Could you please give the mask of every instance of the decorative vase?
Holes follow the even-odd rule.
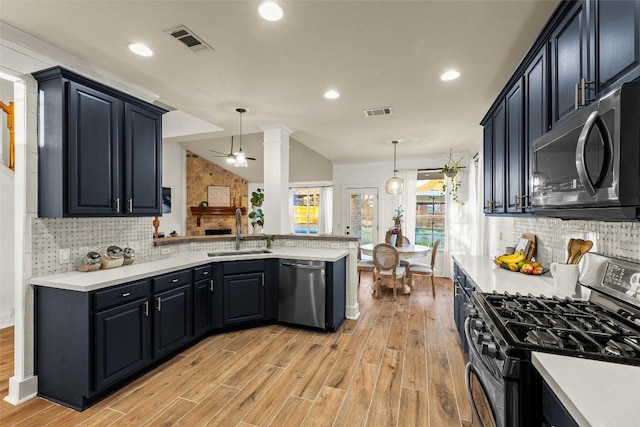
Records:
[[[257,224],[253,226],[253,233],[256,234],[261,234],[263,231],[262,226],[261,226]]]
[[[401,221],[399,220],[395,220],[394,225],[394,227],[396,227],[398,231],[396,235],[396,239],[395,244],[396,247],[402,247],[403,245],[403,239],[402,234]]]

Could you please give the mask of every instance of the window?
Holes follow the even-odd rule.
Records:
[[[297,188],[292,190],[293,204],[294,233],[299,234],[318,234],[320,195],[320,188]]]
[[[432,247],[436,240],[441,239],[440,248],[444,248],[445,224],[445,216],[446,212],[445,199],[445,194],[443,188],[444,183],[442,179],[425,179],[421,180],[420,174],[417,182],[416,199],[416,225],[415,234],[416,244]]]

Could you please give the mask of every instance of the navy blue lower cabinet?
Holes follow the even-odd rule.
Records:
[[[334,262],[327,262],[326,267],[326,322],[326,330],[333,332],[337,331],[346,318],[345,314],[346,302],[346,257]]]
[[[250,273],[246,274],[241,274],[225,276],[223,284],[224,306],[224,325],[227,326],[237,324],[255,322],[265,319],[265,277],[264,273]]]
[[[95,388],[100,389],[113,384],[135,373],[145,367],[150,361],[150,341],[149,300],[145,298],[136,301],[96,313],[95,318]]]
[[[578,427],[578,425],[563,405],[555,394],[550,388],[547,383],[543,381],[542,388],[542,399],[543,427]]]
[[[153,322],[154,328],[153,339],[153,357],[158,358],[170,353],[175,350],[187,344],[192,339],[193,331],[193,313],[192,284],[188,283],[177,288],[154,295],[153,300],[154,307],[153,314]]]
[[[199,281],[194,284],[194,304],[193,308],[194,322],[194,336],[198,337],[205,334],[211,330],[213,317],[212,315],[213,305],[214,279],[212,278],[207,280]]]

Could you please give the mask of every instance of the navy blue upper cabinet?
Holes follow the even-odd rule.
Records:
[[[592,32],[595,49],[594,55],[596,62],[596,90],[598,94],[602,94],[610,89],[640,76],[640,1],[601,1],[595,2],[592,13],[593,21],[592,27],[596,30]]]
[[[484,185],[484,213],[492,213],[493,183],[493,124],[492,117],[489,117],[487,122],[483,123],[483,163]]]
[[[525,199],[524,189],[525,185],[525,155],[526,151],[524,146],[523,129],[524,116],[523,113],[523,88],[522,80],[519,80],[507,95],[505,99],[506,107],[506,142],[507,152],[506,199],[505,203],[507,212],[514,213],[523,211],[523,202]]]
[[[589,72],[588,43],[589,38],[587,20],[587,5],[585,1],[578,1],[569,11],[559,23],[556,29],[551,35],[550,39],[551,53],[551,81],[552,117],[554,123],[571,113],[581,104],[587,101],[582,99],[583,87],[586,97],[589,98],[591,77]]]
[[[63,217],[141,215],[152,216],[161,214],[162,147],[161,120],[164,110],[60,67],[55,67],[32,74],[38,82],[39,98],[38,212],[40,217]]]
[[[506,167],[505,163],[506,141],[506,117],[505,104],[503,100],[498,106],[492,116],[493,126],[493,133],[492,162],[493,166],[492,173],[493,182],[492,189],[492,196],[489,200],[490,210],[491,213],[505,213],[505,175]]]

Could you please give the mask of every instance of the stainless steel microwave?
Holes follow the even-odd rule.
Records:
[[[533,143],[532,205],[534,212],[538,215],[562,218],[593,219],[609,221],[640,220],[640,81],[635,81],[621,86],[568,118]]]

